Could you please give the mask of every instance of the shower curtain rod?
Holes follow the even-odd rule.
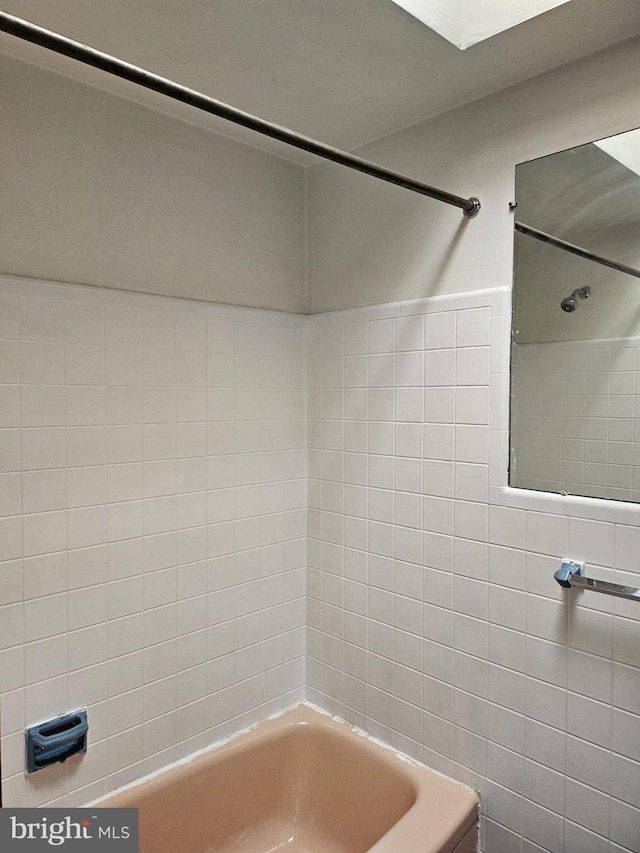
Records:
[[[199,109],[318,156],[445,203],[462,209],[466,217],[473,217],[479,212],[481,205],[476,197],[464,198],[433,187],[273,123],[264,120],[174,82],[27,21],[4,12],[0,12],[0,30],[17,37],[94,67]]]
[[[515,221],[515,229],[519,232],[578,256],[595,262],[624,273],[640,278],[640,270],[606,258],[576,245],[539,230],[520,222]]]

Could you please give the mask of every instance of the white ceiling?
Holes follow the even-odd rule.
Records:
[[[265,118],[349,151],[440,112],[511,85],[526,78],[640,33],[640,2],[636,0],[573,0],[462,52],[389,0],[3,0],[2,9]],[[304,163],[309,162],[308,156],[82,65],[0,33],[0,50],[153,106],[197,124],[218,130]]]

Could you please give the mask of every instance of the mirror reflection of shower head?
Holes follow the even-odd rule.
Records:
[[[574,290],[570,296],[563,299],[560,304],[563,311],[570,313],[576,310],[578,306],[578,299],[585,299],[589,297],[591,293],[591,289],[587,286]]]

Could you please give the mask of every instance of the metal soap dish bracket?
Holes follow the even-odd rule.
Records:
[[[584,563],[570,560],[563,560],[561,568],[554,573],[554,577],[561,587],[583,589],[632,600],[640,601],[640,589],[593,578],[587,578],[584,574]]]

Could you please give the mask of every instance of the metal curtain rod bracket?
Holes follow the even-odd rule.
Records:
[[[640,589],[610,582],[585,577],[583,573],[583,563],[564,559],[560,569],[554,573],[554,578],[562,587],[584,589],[632,600],[640,601]]]
[[[519,232],[560,249],[576,255],[585,259],[590,260],[618,271],[640,278],[640,270],[606,258],[591,252],[583,248],[525,224],[517,221],[515,223],[515,229]]]
[[[0,12],[0,30],[12,35],[86,64],[247,128],[318,156],[445,203],[462,209],[466,217],[474,217],[480,211],[481,203],[476,197],[464,198],[433,187],[273,123],[264,120],[174,82],[27,21],[4,12]]]

